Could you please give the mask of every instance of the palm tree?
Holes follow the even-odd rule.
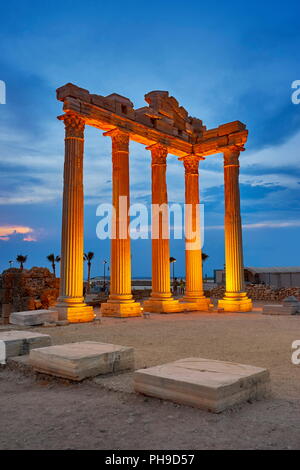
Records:
[[[210,255],[205,254],[207,253],[202,252],[202,270],[203,268],[203,264],[209,256]],[[207,274],[204,276],[207,277]]]
[[[87,252],[89,253],[84,253],[84,261],[87,261],[88,267],[88,275],[87,286],[86,293],[89,293],[90,289],[90,279],[91,265],[91,261],[94,257],[94,253],[92,252]]]
[[[60,256],[56,256],[52,253],[47,256],[48,261],[52,264],[52,266],[54,277],[56,277],[56,267],[55,263],[61,262],[60,261]]]
[[[26,262],[27,258],[27,254],[26,256],[19,254],[21,255],[17,255],[16,260],[20,265],[20,269],[23,270],[23,264]]]

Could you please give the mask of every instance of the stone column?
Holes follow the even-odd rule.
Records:
[[[168,153],[168,148],[158,143],[146,148],[151,151],[152,161],[152,289],[151,296],[148,300],[144,302],[144,311],[167,313],[176,312],[180,311],[180,305],[178,301],[173,299],[170,288],[170,261],[169,238],[168,204],[166,175],[166,161]]]
[[[101,311],[103,316],[125,317],[141,315],[141,309],[140,304],[134,301],[131,291],[131,265],[130,242],[129,225],[130,221],[129,214],[130,200],[129,177],[129,134],[117,129],[114,129],[103,134],[106,136],[110,136],[112,140],[112,177],[113,193],[112,200],[114,210],[112,220],[111,254],[110,265],[110,293],[108,303],[101,303]]]
[[[225,204],[225,253],[226,275],[226,290],[224,298],[218,302],[218,306],[226,311],[248,311],[252,310],[252,301],[246,295],[244,283],[243,250],[242,241],[242,227],[240,209],[239,172],[239,157],[241,149],[234,146],[228,148],[224,153],[224,182]]]
[[[83,183],[83,162],[84,140],[84,129],[85,125],[84,120],[74,114],[67,113],[63,118],[65,126],[65,151],[63,197],[62,222],[61,251],[60,284],[60,294],[56,307],[59,312],[59,318],[62,320],[67,320],[71,322],[86,322],[94,320],[93,308],[84,304],[83,291],[83,217],[84,200]]]
[[[201,234],[200,217],[199,192],[199,161],[205,158],[194,155],[188,155],[179,159],[183,161],[185,172],[185,248],[186,270],[186,287],[183,301],[195,303],[197,310],[208,310],[209,306],[210,300],[204,296],[203,287],[202,264]]]

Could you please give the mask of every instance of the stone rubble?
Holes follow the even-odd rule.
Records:
[[[17,268],[11,268],[4,271],[0,277],[0,321],[2,316],[2,323],[8,323],[9,315],[14,312],[43,309],[47,309],[55,304],[59,291],[59,279],[54,277],[52,273],[47,268],[39,267],[34,267],[29,270],[25,269],[21,270]]]
[[[295,296],[296,298],[300,298],[300,287],[283,288],[279,288],[275,289],[265,285],[259,284],[250,284],[246,286],[246,290],[248,297],[253,300],[272,301],[283,301],[286,297],[291,296]],[[209,290],[205,291],[205,295],[212,298],[219,299],[223,297],[225,293],[225,286],[219,286]]]

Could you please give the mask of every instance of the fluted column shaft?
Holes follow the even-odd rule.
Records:
[[[232,296],[244,292],[244,280],[243,257],[242,234],[242,227],[240,209],[239,173],[239,157],[240,151],[233,148],[224,152],[224,180],[225,202],[225,250],[226,272],[226,295]]]
[[[226,291],[223,299],[219,300],[218,306],[226,311],[252,311],[252,301],[246,295],[244,281],[243,252],[242,239],[242,228],[240,208],[239,169],[239,159],[240,151],[245,149],[233,146],[227,149],[224,153],[224,185],[225,207],[225,221],[224,225],[225,233],[225,258],[226,280]]]
[[[112,221],[113,232],[111,242],[110,290],[109,302],[132,301],[131,286],[131,265],[130,242],[129,225],[130,221],[129,214],[130,199],[129,176],[129,134],[116,129],[103,134],[111,136],[112,142],[112,178],[113,194],[112,199],[114,211]]]
[[[186,272],[186,286],[184,300],[189,301],[196,301],[199,299],[204,299],[203,287],[202,264],[201,234],[200,219],[199,192],[199,160],[204,160],[204,158],[193,155],[188,155],[182,158],[185,170],[185,250]]]
[[[170,260],[169,237],[168,202],[166,176],[166,161],[168,153],[168,149],[164,146],[160,144],[150,146],[152,160],[151,164],[152,172],[152,289],[151,298],[162,300],[165,299],[171,299],[170,282]]]
[[[83,120],[76,116],[67,114],[64,119],[65,129],[65,153],[62,221],[61,256],[60,293],[59,301],[63,301],[69,306],[73,305],[77,306],[83,303],[83,207],[84,203],[83,182],[83,163],[84,141],[84,130],[85,124]]]

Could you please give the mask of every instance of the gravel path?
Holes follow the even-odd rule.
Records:
[[[185,357],[195,356],[239,362],[269,368],[271,373],[273,395],[269,400],[239,406],[218,415],[195,409],[137,395],[126,392],[128,375],[117,376],[114,387],[107,386],[109,380],[99,385],[92,381],[76,384],[24,375],[20,372],[4,369],[0,370],[0,449],[205,449],[300,449],[300,366],[291,364],[291,343],[300,337],[300,316],[264,316],[259,313],[243,314],[194,314],[151,315],[149,319],[103,319],[101,323],[76,325],[52,328],[36,328],[32,330],[50,334],[55,344],[84,340],[96,340],[136,347],[136,368],[154,365]]]

